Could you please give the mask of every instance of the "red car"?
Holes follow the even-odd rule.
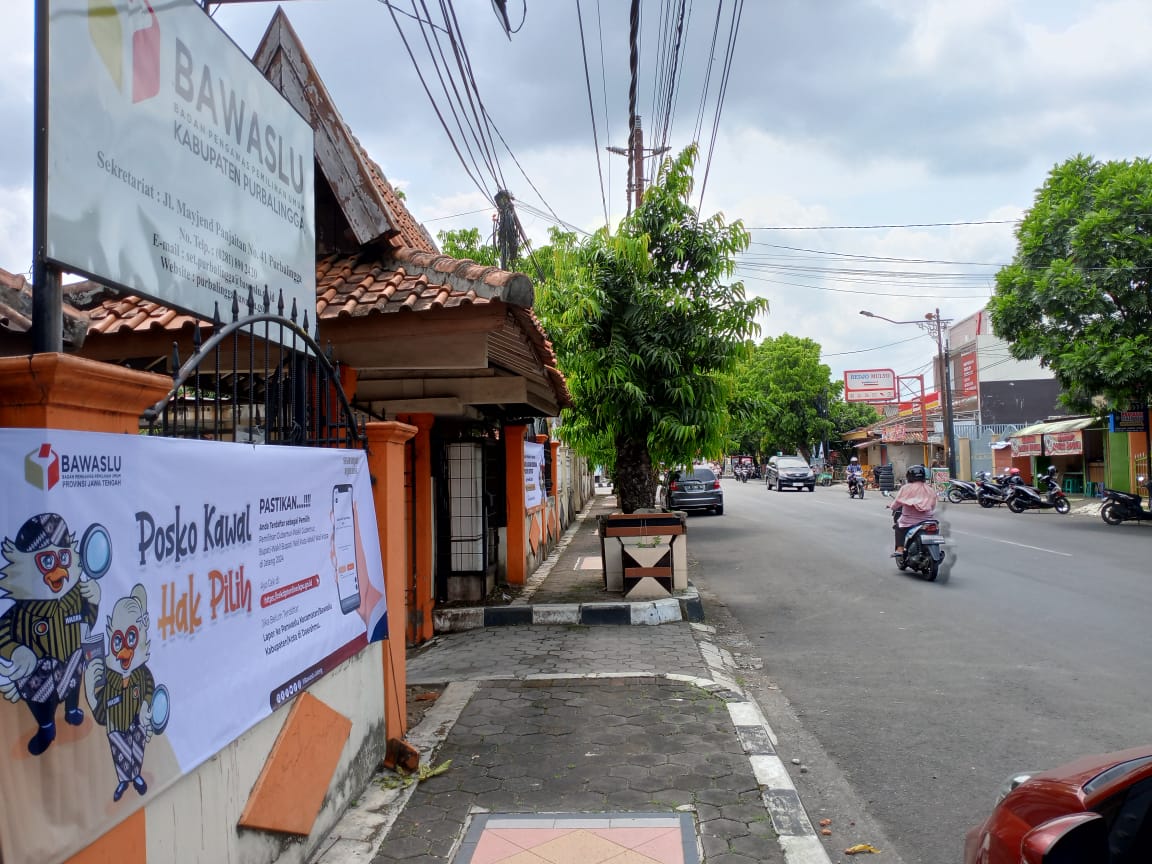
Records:
[[[1102,755],[1083,757],[1060,768],[1033,775],[1018,775],[1008,780],[1002,796],[986,821],[966,834],[964,864],[1149,864],[1152,860],[1152,747],[1143,747]]]

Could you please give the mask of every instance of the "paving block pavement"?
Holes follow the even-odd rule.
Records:
[[[757,703],[741,690],[733,657],[712,643],[708,626],[642,608],[606,616],[608,604],[641,607],[605,593],[600,569],[584,563],[601,555],[595,515],[614,510],[614,498],[601,494],[587,507],[516,600],[490,617],[485,609],[462,610],[468,627],[445,633],[408,653],[406,678],[411,686],[443,687],[440,696],[408,736],[427,771],[449,764],[443,772],[414,783],[382,771],[310,859],[310,864],[461,864],[472,861],[477,831],[492,814],[690,815],[696,858],[625,858],[631,862],[662,860],[716,864],[830,864],[776,748],[776,738]],[[525,857],[524,861],[550,860],[551,864],[600,864],[586,856],[567,861]],[[597,610],[585,625],[571,610]],[[613,626],[631,622],[662,626]]]
[[[422,764],[430,769],[450,763],[443,773],[398,789],[386,789],[388,774],[382,773],[312,858],[313,864],[351,864],[355,862],[428,864],[464,861],[470,824],[483,814],[691,814],[698,860],[712,864],[828,864],[828,859],[776,748],[776,738],[755,701],[741,691],[733,658],[709,641],[709,626],[681,623],[655,627],[540,627],[490,628],[446,635],[411,653],[408,680],[415,686],[449,685],[408,739],[422,751]]]

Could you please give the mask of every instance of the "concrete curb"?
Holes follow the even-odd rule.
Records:
[[[603,602],[589,603],[517,605],[434,610],[433,615],[434,632],[438,634],[458,632],[485,627],[498,627],[524,625],[654,625],[683,621],[698,622],[705,620],[703,605],[697,590],[690,583],[688,589],[674,597],[640,602]]]
[[[668,675],[669,679],[686,680],[724,700],[742,746],[749,759],[760,790],[762,800],[778,837],[778,843],[789,864],[831,864],[831,859],[809,818],[785,764],[776,751],[778,740],[755,700],[745,695],[732,676],[738,667],[730,654],[706,639],[715,629],[706,625],[694,624],[694,629],[701,634],[697,641],[701,655],[712,674],[712,680],[694,679],[688,676]]]

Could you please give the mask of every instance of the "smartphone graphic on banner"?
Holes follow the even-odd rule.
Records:
[[[351,484],[339,484],[333,487],[333,515],[334,545],[338,591],[342,612],[346,614],[351,613],[359,607],[361,601],[356,560],[352,489]]]

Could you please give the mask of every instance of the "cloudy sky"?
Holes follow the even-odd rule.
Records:
[[[893,368],[900,374],[923,372],[936,347],[919,329],[859,317],[861,308],[900,321],[937,309],[957,321],[977,311],[991,292],[993,273],[1014,253],[1014,225],[1053,165],[1080,152],[1105,160],[1147,156],[1152,145],[1152,5],[1145,0],[748,0],[743,8],[703,200],[703,211],[743,220],[754,240],[738,271],[749,292],[768,297],[772,311],[761,321],[763,337],[789,332],[820,341],[834,376],[849,368]],[[552,222],[534,211],[551,212],[586,232],[620,218],[625,208],[626,163],[602,148],[626,143],[628,80],[628,0],[507,0],[514,36],[506,38],[489,0],[455,0],[456,13],[480,95],[509,149],[498,147],[499,168],[533,242],[543,241]],[[295,0],[284,7],[348,124],[431,232],[468,226],[490,231],[492,207],[461,165],[421,86],[386,3],[375,0]],[[32,2],[0,0],[9,40],[0,70],[0,268],[27,273],[31,258]],[[667,144],[678,151],[702,129],[698,189],[709,150],[734,0],[722,3],[718,45],[709,55],[718,0],[690,0]],[[644,0],[638,107],[649,137],[661,117],[657,83],[668,80],[660,16],[671,0]],[[216,7],[215,20],[247,54],[253,52],[276,6],[271,2]],[[577,12],[582,12],[601,167],[598,171]],[[413,21],[397,16],[427,75],[429,54]],[[418,0],[391,0],[397,9],[422,8]],[[440,22],[441,2],[424,2]]]

